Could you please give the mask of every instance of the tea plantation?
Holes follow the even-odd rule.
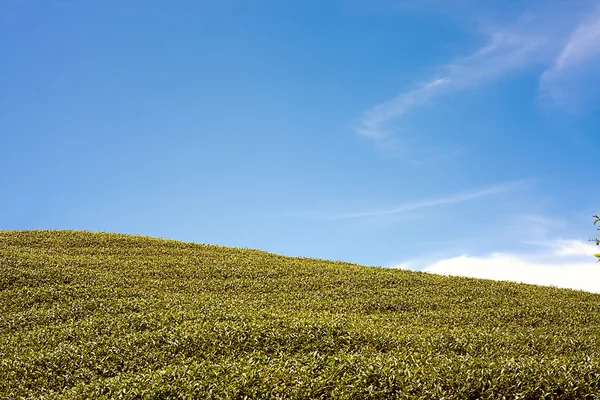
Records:
[[[312,259],[284,257],[260,251],[204,245],[126,235],[68,231],[0,231],[0,399],[200,399],[323,398],[350,399],[600,399],[600,295],[557,288],[434,275]]]

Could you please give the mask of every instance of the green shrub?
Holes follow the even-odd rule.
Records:
[[[259,251],[196,244],[116,234],[64,231],[0,231],[0,398],[84,399],[307,398],[378,399],[383,398],[414,399],[597,399],[600,392],[600,295],[579,291],[495,281],[443,276],[311,259],[284,257]]]

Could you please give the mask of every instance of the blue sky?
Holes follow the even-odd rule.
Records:
[[[256,248],[288,255],[336,259],[358,263],[549,284],[600,291],[600,277],[587,238],[594,236],[591,215],[600,211],[600,188],[597,175],[600,145],[600,8],[595,1],[509,1],[505,2],[356,0],[320,2],[216,0],[197,1],[3,0],[0,7],[0,229],[79,229],[130,233],[222,245]]]

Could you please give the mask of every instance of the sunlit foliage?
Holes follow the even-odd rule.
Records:
[[[597,399],[600,392],[600,295],[571,290],[369,267],[312,259],[283,257],[259,251],[203,245],[116,234],[63,231],[0,231],[0,398],[85,399],[247,398],[430,399],[542,399]]]

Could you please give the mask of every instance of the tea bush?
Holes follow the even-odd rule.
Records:
[[[322,398],[359,399],[596,399],[600,397],[600,295],[580,291],[361,266],[347,263],[279,256],[260,251],[205,245],[117,234],[65,231],[0,231],[0,398],[71,399],[211,399]]]

